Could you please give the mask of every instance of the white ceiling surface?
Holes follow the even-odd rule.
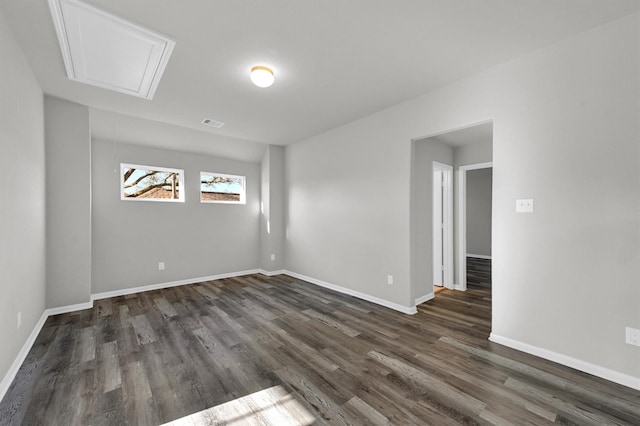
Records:
[[[215,146],[220,141],[259,156],[262,150],[256,143],[289,144],[338,126],[524,54],[554,42],[639,10],[640,0],[403,0],[399,1],[377,0],[223,0],[90,0],[86,2],[175,39],[176,45],[153,100],[148,101],[73,82],[68,80],[46,0],[0,0],[0,4],[25,52],[45,93],[101,110],[139,118],[114,120],[128,124],[117,130],[124,139],[131,140],[144,133],[150,144],[156,137],[180,150],[189,142],[192,150],[217,155]],[[268,89],[256,88],[249,80],[248,71],[255,64],[271,65],[275,70],[276,83]],[[170,140],[161,131],[167,124],[194,129],[205,134],[196,141]],[[108,139],[113,133],[113,117],[108,112],[93,112],[94,135]],[[221,129],[207,128],[199,123],[206,117],[226,123]]]

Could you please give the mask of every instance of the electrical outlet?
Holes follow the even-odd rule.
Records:
[[[631,345],[640,346],[640,329],[635,329],[630,327],[626,327],[626,337],[625,341],[626,343]]]
[[[22,321],[22,314],[23,313],[19,312],[17,314],[17,329],[20,329]]]
[[[394,280],[392,275],[388,275],[387,278],[387,284],[389,285],[393,285],[394,281]]]
[[[162,271],[165,270],[165,263],[163,262],[159,262],[158,265],[158,270]]]
[[[271,254],[271,261],[275,261],[276,257],[276,256],[275,254]]]
[[[516,212],[521,213],[533,213],[534,209],[534,200],[532,199],[517,199],[516,202]]]

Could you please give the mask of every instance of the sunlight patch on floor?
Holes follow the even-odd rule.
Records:
[[[253,425],[304,426],[310,425],[315,422],[315,417],[300,403],[280,385],[278,385],[228,402],[173,421],[161,426],[165,426],[226,425]]]

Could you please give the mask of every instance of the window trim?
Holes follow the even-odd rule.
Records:
[[[246,176],[229,174],[214,172],[207,172],[201,171],[200,176],[199,183],[200,203],[205,204],[246,204]],[[241,184],[240,201],[213,200],[202,200],[202,194],[203,192],[201,187],[202,181],[203,176],[213,176],[218,176],[228,178],[238,178],[241,180]]]
[[[122,201],[145,201],[160,202],[181,203],[185,203],[185,183],[184,170],[182,169],[154,166],[126,163],[120,163],[120,172],[119,176],[120,184],[120,197]],[[125,183],[123,178],[125,169],[129,169],[132,168],[146,170],[151,170],[163,172],[177,173],[178,177],[179,199],[163,198],[149,198],[127,197],[125,195]]]

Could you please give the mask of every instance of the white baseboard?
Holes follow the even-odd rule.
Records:
[[[491,259],[492,257],[490,256],[477,254],[473,254],[467,253],[466,256],[467,257],[482,259],[492,260]]]
[[[453,289],[453,290],[462,291],[466,291],[467,289],[465,285],[464,287],[460,284],[455,284],[454,282]]]
[[[491,333],[489,339],[490,341],[524,352],[558,363],[601,378],[638,390],[640,390],[640,378],[616,371],[565,355],[508,338]]]
[[[48,317],[47,310],[41,316],[12,364],[0,383],[0,402],[3,399],[19,370],[25,360]]]
[[[415,299],[415,304],[416,306],[426,302],[430,300],[434,299],[435,295],[433,292],[420,297],[419,297]]]
[[[162,283],[155,284],[112,291],[93,294],[91,296],[91,301],[93,301],[113,297],[132,294],[136,293],[167,288],[184,285],[192,284],[220,279],[229,278],[259,273],[258,268],[253,270],[248,270],[202,277],[188,279]]]
[[[370,295],[330,283],[310,277],[287,270],[284,270],[285,274],[298,279],[348,295],[352,296],[380,305],[406,314],[413,315],[417,313],[417,310],[415,306],[405,306]]]
[[[93,299],[89,302],[81,303],[77,304],[54,308],[46,309],[44,313],[47,317],[60,314],[72,312],[87,309],[93,308]]]
[[[286,272],[284,269],[275,271],[268,271],[261,269],[259,269],[258,272],[259,273],[266,276],[273,276],[277,275],[286,274]]]

